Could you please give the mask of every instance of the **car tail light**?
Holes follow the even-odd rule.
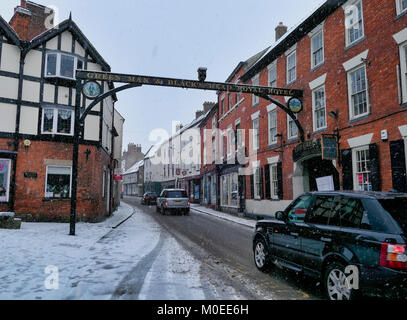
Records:
[[[190,200],[189,202],[188,200],[188,206],[192,205],[191,204]]]
[[[386,267],[394,269],[407,269],[407,245],[394,245],[386,243],[382,244],[380,259],[380,266]]]
[[[165,202],[165,206],[168,206],[170,204],[167,202]]]
[[[147,200],[150,198],[148,197],[144,198]]]

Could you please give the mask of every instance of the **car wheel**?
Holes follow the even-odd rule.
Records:
[[[270,265],[270,259],[268,250],[266,244],[264,240],[260,238],[259,238],[255,240],[254,247],[254,258],[255,264],[257,268],[258,269],[263,272],[265,272],[269,269]]]
[[[324,284],[326,295],[329,300],[351,300],[355,299],[356,295],[356,290],[349,288],[347,277],[345,273],[345,265],[341,263],[337,262],[332,262],[326,267],[324,275]]]

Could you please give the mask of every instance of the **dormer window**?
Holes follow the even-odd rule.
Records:
[[[60,78],[72,80],[75,80],[75,70],[83,70],[84,66],[83,60],[79,59],[77,56],[59,52],[51,52],[47,54],[47,59],[46,74],[45,76],[49,78]]]

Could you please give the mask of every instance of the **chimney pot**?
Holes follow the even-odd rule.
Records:
[[[278,26],[276,27],[275,32],[275,40],[277,41],[286,33],[288,29],[287,26],[284,25],[283,22],[280,22]]]

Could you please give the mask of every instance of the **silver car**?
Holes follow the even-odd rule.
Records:
[[[165,189],[157,199],[157,211],[164,215],[169,212],[181,213],[185,215],[189,215],[190,211],[190,202],[186,191],[181,189]]]

